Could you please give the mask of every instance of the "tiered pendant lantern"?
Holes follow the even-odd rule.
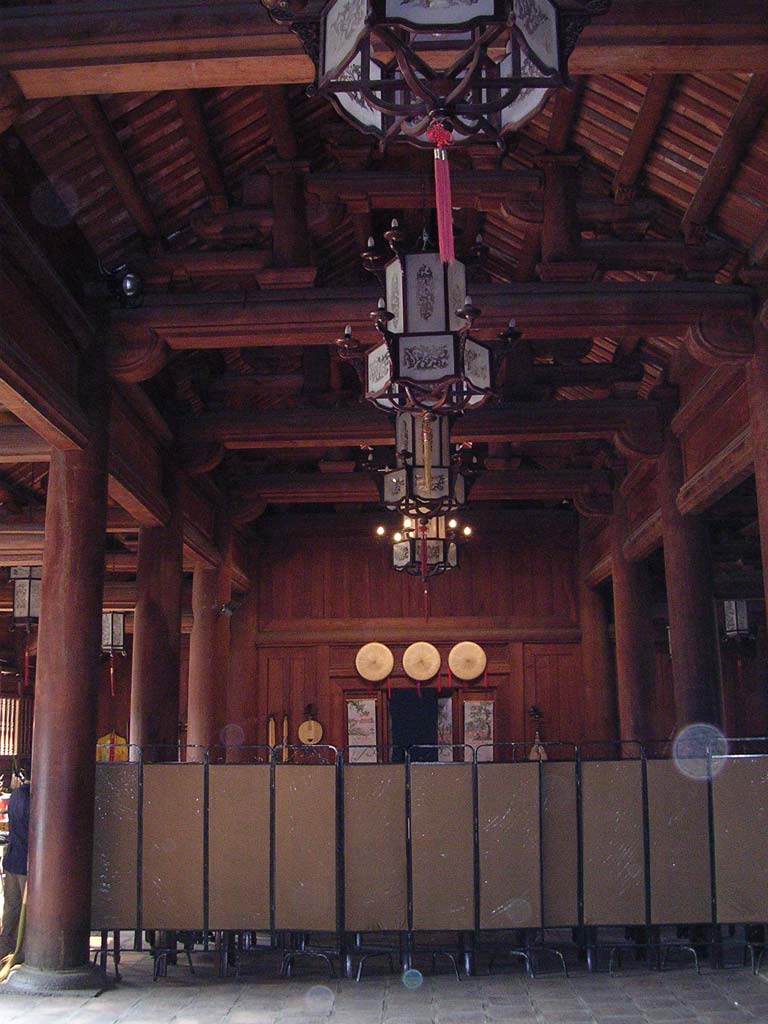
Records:
[[[500,361],[508,346],[519,337],[512,324],[496,344],[490,344],[471,337],[470,331],[480,311],[466,294],[465,266],[459,260],[447,265],[435,252],[402,253],[402,238],[396,220],[385,236],[395,255],[385,266],[386,300],[381,299],[371,318],[383,340],[365,353],[348,325],[338,343],[341,357],[353,362],[364,384],[366,398],[380,410],[390,413],[419,410],[440,415],[454,415],[483,404],[494,393]],[[376,265],[372,238],[362,260],[368,268]]]

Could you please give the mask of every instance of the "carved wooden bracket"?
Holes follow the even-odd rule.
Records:
[[[127,383],[138,383],[154,377],[165,365],[170,355],[170,351],[164,341],[159,338],[155,331],[150,329],[144,335],[143,339],[132,337],[128,339],[117,331],[112,332],[109,342],[108,369],[113,379]]]
[[[610,516],[613,511],[613,500],[611,494],[600,493],[591,489],[581,493],[574,494],[573,499],[574,507],[581,516],[592,518]]]
[[[654,459],[660,455],[663,447],[663,430],[661,410],[649,404],[648,415],[643,417],[635,416],[623,424],[616,433],[614,437],[615,448],[622,457],[633,460],[638,459]]]
[[[181,444],[178,449],[179,457],[183,468],[191,475],[200,475],[211,471],[217,467],[223,459],[225,452],[224,446],[217,442],[213,441],[200,444]]]
[[[745,362],[751,358],[754,352],[754,336],[752,324],[748,318],[742,315],[725,312],[704,312],[685,334],[685,344],[690,355],[705,365],[715,366]]]

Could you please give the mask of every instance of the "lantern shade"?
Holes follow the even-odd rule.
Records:
[[[399,511],[408,516],[426,518],[455,511],[466,501],[467,481],[461,467],[452,460],[450,446],[450,417],[409,412],[397,413],[395,424],[396,448],[396,468],[380,470],[377,479],[383,503],[391,511]]]
[[[729,599],[723,601],[725,633],[726,639],[741,639],[750,636],[747,602],[742,599]]]
[[[39,620],[40,613],[40,606],[42,571],[42,566],[17,566],[10,569],[10,576],[13,586],[13,617],[16,622],[30,624]]]

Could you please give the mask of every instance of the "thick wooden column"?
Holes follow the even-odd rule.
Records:
[[[104,571],[107,489],[108,437],[107,411],[109,389],[105,371],[91,367],[80,398],[92,425],[83,451],[52,452],[48,481],[35,699],[28,905],[25,938],[25,968],[14,977],[14,987],[38,991],[61,988],[78,988],[95,984],[89,964],[90,899],[92,862],[96,713],[101,637],[101,617]]]
[[[767,610],[768,608],[768,328],[756,321],[755,328],[755,354],[748,364],[746,373],[749,399],[750,420],[757,500],[763,574],[764,596]],[[768,320],[768,311],[764,316]]]
[[[677,497],[684,480],[682,453],[679,439],[669,432],[662,455],[658,461],[659,496],[661,509],[666,586],[670,628],[672,666],[677,729],[696,721],[720,724],[721,713],[718,645],[711,566],[706,525],[699,516],[681,514],[677,506]]]
[[[250,745],[267,742],[266,723],[262,723],[262,732],[258,728],[255,699],[258,671],[258,649],[256,645],[258,636],[258,588],[254,585],[232,617],[231,624],[229,673],[226,704],[228,731],[238,742]],[[233,750],[227,757],[231,760],[240,760],[239,756]]]
[[[585,738],[595,740],[611,740],[618,738],[616,695],[616,683],[613,654],[608,634],[608,611],[603,596],[587,582],[586,575],[589,567],[588,548],[584,517],[579,520],[579,566],[577,590],[581,636],[582,667],[584,683],[584,708],[583,717]]]
[[[165,495],[172,513],[166,526],[140,528],[137,573],[137,595],[134,616],[133,654],[131,688],[130,743],[141,747],[149,759],[176,760],[175,746],[178,741],[182,573],[182,513],[180,505],[178,476],[173,469],[166,473]]]
[[[193,622],[190,639],[187,721],[187,760],[202,761],[205,748],[221,743],[220,728],[221,709],[226,701],[226,687],[228,675],[230,619],[228,604],[231,598],[231,580],[227,562],[217,568],[201,565],[196,566],[193,575],[192,602]]]
[[[611,526],[612,577],[616,642],[617,698],[621,738],[626,740],[654,738],[649,735],[651,717],[649,703],[654,688],[655,664],[651,611],[651,587],[647,568],[642,562],[631,562],[625,557],[623,548],[627,533],[626,505],[619,487],[614,493],[614,510]]]

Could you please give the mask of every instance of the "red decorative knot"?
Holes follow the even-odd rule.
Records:
[[[451,144],[453,138],[452,133],[445,125],[443,121],[433,121],[427,130],[426,136],[436,149],[444,148]]]

